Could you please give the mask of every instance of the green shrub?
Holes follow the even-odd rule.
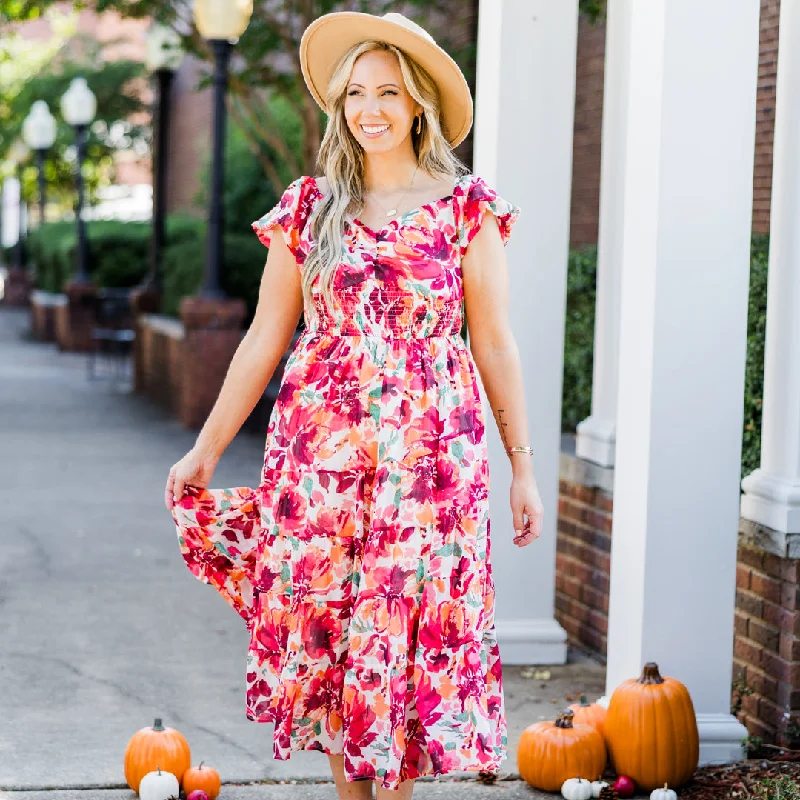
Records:
[[[742,477],[756,469],[760,463],[762,408],[765,344],[768,258],[769,238],[765,236],[755,236],[751,244],[751,260],[746,365],[745,374],[743,440],[742,461]]]
[[[590,415],[591,409],[593,362],[593,345],[595,312],[597,247],[591,246],[570,252],[568,266],[562,408],[562,431],[575,432],[578,423]]]
[[[195,241],[205,237],[206,224],[205,220],[178,212],[173,214],[168,215],[165,225],[165,235],[167,246],[181,242]]]
[[[259,287],[267,254],[267,250],[254,235],[228,234],[224,237],[224,256],[220,279],[223,290],[230,296],[245,299],[248,311],[247,325],[251,321],[257,304]],[[196,294],[202,285],[206,255],[206,243],[204,238],[184,243],[171,245],[164,253],[164,291],[162,305],[162,313],[177,317],[180,301],[183,297]]]
[[[35,284],[37,288],[47,292],[60,293],[65,283],[74,270],[75,222],[57,222],[47,224],[30,232],[27,241],[29,262],[35,265]]]
[[[140,283],[148,272],[151,234],[151,223],[110,221],[90,223],[87,227],[87,236],[89,243],[91,277],[96,284],[105,288],[130,288]]]
[[[783,775],[776,778],[766,778],[758,782],[754,794],[750,795],[754,800],[800,800],[800,783],[789,775]]]
[[[129,288],[139,284],[149,270],[150,247],[152,227],[149,222],[91,221],[86,224],[89,255],[89,270],[91,279],[103,288]],[[77,239],[74,221],[45,224],[42,229],[31,231],[27,240],[30,260],[36,267],[35,282],[37,288],[54,293],[61,293],[65,284],[76,271],[76,253]],[[181,214],[167,217],[165,231],[166,245],[197,241],[203,235],[204,222]]]

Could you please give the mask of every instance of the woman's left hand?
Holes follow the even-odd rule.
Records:
[[[531,543],[540,536],[544,511],[536,482],[533,475],[513,476],[511,487],[510,496],[514,530],[516,534],[513,540],[517,546],[523,547]],[[527,520],[523,517],[527,516]]]

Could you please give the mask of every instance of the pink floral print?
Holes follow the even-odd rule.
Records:
[[[195,577],[215,587],[248,625],[250,636],[246,675],[246,714],[250,720],[274,723],[274,758],[288,759],[292,750],[309,749],[344,755],[347,780],[371,779],[392,790],[404,780],[456,770],[496,772],[508,752],[501,663],[495,630],[485,423],[474,363],[460,333],[464,315],[460,261],[488,211],[495,215],[505,243],[520,212],[475,175],[460,177],[451,195],[422,206],[374,231],[356,219],[349,222],[333,288],[343,312],[331,314],[315,291],[319,320],[310,321],[291,353],[267,428],[264,465],[257,489],[189,490],[173,510],[181,553]],[[313,243],[308,217],[322,196],[314,177],[304,176],[289,185],[277,206],[252,225],[266,246],[279,230],[301,269]]]

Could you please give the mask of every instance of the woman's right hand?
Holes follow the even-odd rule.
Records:
[[[178,501],[183,497],[185,486],[190,485],[197,488],[203,489],[209,484],[218,461],[219,457],[204,453],[196,449],[192,449],[180,460],[173,465],[170,469],[165,489],[165,502],[167,509],[171,510]]]

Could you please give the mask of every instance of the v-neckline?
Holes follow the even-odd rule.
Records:
[[[347,222],[356,225],[366,232],[376,238],[382,235],[396,225],[398,228],[402,227],[402,220],[412,214],[417,214],[424,210],[428,210],[432,212],[436,207],[453,199],[456,195],[462,183],[469,176],[466,174],[457,178],[452,191],[447,195],[434,200],[411,209],[393,218],[390,222],[378,229],[374,229],[368,226],[356,217]],[[316,193],[320,197],[325,197],[320,189],[315,176],[311,176]]]

